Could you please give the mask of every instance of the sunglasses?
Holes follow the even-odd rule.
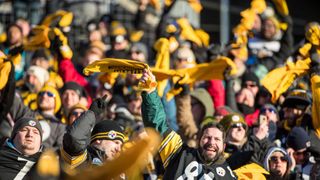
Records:
[[[245,129],[246,128],[245,124],[241,123],[236,123],[234,124],[233,125],[232,123],[231,128],[237,128],[241,127]]]
[[[49,97],[54,97],[56,96],[52,93],[48,91],[43,91],[39,93],[40,96],[44,96],[45,94]]]
[[[80,115],[84,114],[84,112],[80,112],[74,111],[71,113],[71,115],[76,116],[82,116]]]
[[[140,51],[133,51],[130,53],[134,54],[132,53],[139,54],[143,52]]]
[[[271,108],[262,108],[260,112],[262,113],[266,113],[268,111],[272,113],[276,113],[276,110]]]
[[[280,160],[282,162],[288,162],[288,159],[285,157],[284,156],[280,157],[276,156],[272,156],[271,158],[270,156],[270,160],[273,162],[277,162],[275,161]]]

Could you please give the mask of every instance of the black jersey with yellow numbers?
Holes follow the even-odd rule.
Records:
[[[215,162],[209,164],[205,164],[202,159],[197,149],[191,148],[186,145],[182,143],[181,137],[175,132],[171,131],[164,139],[161,144],[159,151],[161,159],[165,168],[164,179],[175,179],[179,180],[190,179],[226,179],[237,179],[229,166],[222,158]]]
[[[29,156],[25,156],[21,154],[18,150],[16,150],[10,141],[7,141],[5,145],[4,146],[0,148],[0,180],[7,180],[12,179],[17,180],[28,179],[28,174],[30,170],[38,160],[41,154],[41,152],[39,152],[33,155]]]

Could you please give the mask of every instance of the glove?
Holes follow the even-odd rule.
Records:
[[[98,98],[92,102],[92,103],[89,109],[90,110],[94,112],[96,118],[98,118],[100,114],[104,112],[106,108],[108,103],[107,104],[106,98],[107,100],[107,95],[103,96],[102,98]]]
[[[21,45],[19,46],[17,46],[9,50],[9,54],[13,56],[14,56],[21,53],[23,50],[23,46]]]
[[[178,89],[182,88],[182,91],[178,94],[184,96],[190,94],[190,86],[187,84],[182,84],[178,83],[180,82],[182,78],[176,82],[174,86],[174,89],[178,90]]]

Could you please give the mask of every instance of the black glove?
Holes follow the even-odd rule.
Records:
[[[181,79],[179,80],[178,80],[176,84],[174,86],[175,90],[176,89],[182,88],[182,90],[179,95],[185,96],[186,95],[190,94],[190,86],[187,84],[179,84],[179,83]]]
[[[23,46],[21,45],[19,46],[17,46],[11,49],[10,49],[8,54],[12,55],[13,56],[14,56],[22,52],[23,50]]]
[[[103,96],[102,98],[98,98],[92,102],[91,106],[90,106],[89,110],[93,111],[96,117],[97,118],[98,118],[100,114],[104,112],[107,106],[108,102],[106,101],[107,95]]]

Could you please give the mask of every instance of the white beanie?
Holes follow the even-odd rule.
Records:
[[[41,84],[42,87],[44,85],[47,80],[48,82],[49,76],[49,74],[47,70],[39,66],[30,66],[30,67],[27,72],[28,75],[31,74],[35,76],[36,76],[36,77],[39,81]]]

